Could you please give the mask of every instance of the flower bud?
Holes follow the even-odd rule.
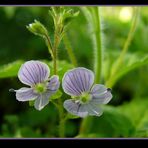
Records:
[[[46,35],[47,33],[48,35],[48,32],[46,28],[45,28],[43,24],[36,20],[35,19],[34,23],[29,24],[27,27],[28,30],[36,35],[42,36],[42,37]]]
[[[64,25],[66,25],[73,20],[73,18],[77,17],[79,15],[79,11],[75,12],[71,9],[67,11],[63,14],[63,19]]]

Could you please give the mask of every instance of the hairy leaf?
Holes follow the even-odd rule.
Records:
[[[0,68],[0,78],[6,78],[13,77],[17,76],[18,71],[20,67],[23,63],[23,61],[19,60],[2,66]]]
[[[124,61],[123,60],[123,64],[120,67],[120,68],[116,74],[112,75],[112,69],[113,69],[115,65],[113,63],[112,65],[108,65],[109,64],[109,62],[104,63],[109,66],[105,67],[107,67],[111,69],[107,72],[110,73],[110,76],[107,82],[107,85],[110,87],[112,87],[118,80],[131,71],[132,71],[147,64],[148,64],[148,55],[143,55],[136,53],[134,54],[127,54]],[[119,56],[119,54],[115,54],[115,55],[111,57],[116,59],[116,56]],[[107,70],[105,68],[104,74]],[[107,76],[106,77],[107,79]]]

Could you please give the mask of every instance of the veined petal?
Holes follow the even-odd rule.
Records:
[[[91,102],[90,102],[86,104],[85,105],[88,112],[88,115],[93,116],[101,116],[103,112],[100,107],[95,104]]]
[[[35,101],[34,107],[38,110],[40,110],[44,108],[49,102],[49,98],[51,94],[52,93],[47,93],[47,92],[43,94],[42,95],[41,93]]]
[[[90,91],[90,89],[94,81],[94,75],[92,71],[85,68],[79,67],[80,68],[75,68],[66,72],[62,80],[62,85],[64,92],[72,96],[79,96],[83,93],[81,92],[86,92]]]
[[[111,100],[112,96],[112,95],[108,90],[106,93],[99,95],[93,95],[92,100],[91,101],[98,104],[106,104]]]
[[[47,86],[47,90],[52,92],[56,92],[58,89],[60,85],[59,77],[55,75],[53,75],[50,79],[50,80]]]
[[[32,88],[28,88],[24,87],[18,90],[14,90],[16,93],[16,99],[19,101],[25,101],[34,100],[39,96],[35,93],[34,92]]]
[[[91,102],[89,102],[85,104],[81,104],[80,102],[76,102],[75,100],[71,99],[70,100],[66,100],[64,103],[64,108],[69,112],[72,114],[82,117],[85,117],[89,115],[92,116],[101,116],[103,112],[100,107],[95,104]]]
[[[32,61],[28,61],[23,64],[20,69],[18,73],[18,77],[21,82],[25,84],[30,86],[34,85],[38,83],[40,83],[48,79],[50,72],[49,68],[45,63],[38,61],[30,60]]]
[[[106,104],[111,100],[112,96],[111,92],[103,85],[97,84],[95,85],[94,85],[91,91],[92,97],[91,103],[92,102],[98,104]]]
[[[69,112],[74,115],[76,115],[81,117],[85,117],[89,114],[88,113],[84,105],[78,103],[77,104],[75,100],[71,99],[64,101],[64,108]]]
[[[99,91],[100,94],[106,92],[107,89],[104,85],[100,84],[96,84],[92,87],[91,92],[93,94],[98,93]]]

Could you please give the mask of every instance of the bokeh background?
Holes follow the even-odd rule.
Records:
[[[15,75],[12,78],[9,70],[6,75],[3,72],[5,65],[19,60],[24,61],[33,59],[36,60],[51,60],[51,59],[44,41],[39,37],[32,34],[26,29],[26,25],[33,22],[36,19],[43,23],[48,29],[50,36],[53,36],[53,22],[51,17],[48,13],[48,7],[0,7],[0,21],[1,19],[0,28],[0,137],[54,137],[58,136],[58,113],[55,107],[51,103],[41,111],[37,111],[32,107],[30,107],[28,102],[23,103],[16,100],[14,93],[9,92],[10,87],[17,89],[23,86]],[[147,64],[133,70],[125,75],[120,79],[117,82],[112,89],[113,97],[112,101],[109,104],[110,108],[98,119],[92,117],[91,127],[89,124],[89,129],[85,136],[86,137],[148,137],[148,89],[148,61]],[[113,56],[119,54],[122,49],[131,25],[131,21],[134,14],[133,7],[108,7],[101,7],[101,13],[103,32],[103,40],[104,60],[103,67],[106,67],[106,60],[115,61],[117,56]],[[81,11],[79,16],[72,21],[68,28],[67,33],[73,50],[78,62],[78,66],[83,66],[90,69],[93,69],[93,46],[89,30],[88,23],[81,10],[80,7],[71,7],[72,9]],[[138,55],[135,59],[141,61],[143,57],[148,54],[148,7],[145,6],[141,8],[139,20],[135,34],[127,53],[128,60],[131,55]],[[80,126],[81,118],[76,119],[71,119],[66,122],[66,137],[74,137],[78,135]],[[62,41],[58,51],[59,59],[70,63],[70,59],[68,57],[67,52]]]

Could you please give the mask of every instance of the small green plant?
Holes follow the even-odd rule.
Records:
[[[78,138],[85,137],[131,137],[140,135],[147,136],[147,111],[142,119],[140,118],[141,112],[131,119],[132,113],[129,113],[128,103],[118,107],[107,105],[102,105],[109,103],[114,96],[113,92],[114,87],[121,78],[129,73],[129,72],[148,64],[148,55],[140,56],[136,53],[129,54],[127,49],[129,49],[135,34],[140,16],[140,7],[133,7],[133,18],[130,24],[130,29],[122,49],[121,52],[115,54],[109,51],[104,52],[104,35],[102,23],[101,8],[99,7],[84,7],[80,8],[80,11],[74,11],[74,9],[63,7],[50,7],[48,15],[52,18],[53,24],[53,35],[50,34],[47,27],[38,20],[34,20],[34,22],[26,26],[29,31],[35,35],[40,37],[44,40],[49,52],[49,56],[53,59],[51,61],[45,60],[40,61],[36,60],[23,61],[21,60],[0,67],[0,78],[9,78],[18,76],[18,77],[21,82],[30,87],[24,87],[17,90],[11,89],[9,90],[16,93],[16,99],[19,101],[29,101],[29,106],[33,109],[32,116],[28,118],[31,119],[36,114],[39,119],[33,119],[36,121],[41,120],[41,123],[46,123],[46,137],[66,137],[68,132],[67,127],[68,122],[79,119],[80,125],[75,136]],[[91,70],[87,68],[82,67],[76,57],[76,54],[71,43],[71,40],[68,36],[68,31],[73,20],[79,17],[80,13],[86,20],[89,26],[89,37],[93,44],[92,48],[93,58],[93,62]],[[25,119],[29,116],[26,112],[26,117],[23,121],[23,116],[19,118],[10,117],[8,116],[6,121],[8,125],[4,124],[2,131],[8,130],[9,126],[15,122],[17,127],[17,132],[12,131],[10,134],[14,133],[18,137],[23,137],[30,130],[33,136],[37,137],[42,136],[41,131],[37,129],[34,133],[31,129],[37,126],[34,122],[30,123],[30,128],[25,127],[21,128],[20,126]],[[61,45],[64,45],[71,63],[59,60],[59,49]],[[129,106],[134,109],[138,101],[133,102]],[[50,113],[46,116],[40,117],[44,111]],[[48,129],[48,122],[54,130]],[[55,111],[55,119],[51,114]],[[9,120],[15,118],[15,121],[11,122]],[[139,125],[135,125],[136,121],[138,121]],[[146,108],[142,108],[142,103],[141,107],[144,112]],[[74,131],[73,125],[71,123],[71,127]],[[148,104],[146,100],[144,104]],[[53,124],[51,120],[55,120]]]

